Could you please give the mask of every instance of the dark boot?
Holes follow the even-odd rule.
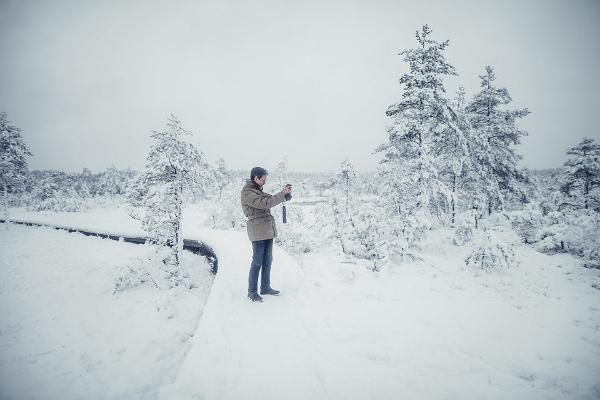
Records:
[[[248,298],[254,302],[262,302],[263,300],[263,299],[258,293],[254,292],[250,293],[248,293]]]
[[[269,287],[270,288],[262,289],[261,288],[260,294],[263,295],[272,295],[276,296],[280,294],[280,291],[274,289]]]

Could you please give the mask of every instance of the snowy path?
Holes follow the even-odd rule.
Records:
[[[308,307],[300,295],[305,291],[306,281],[300,268],[286,253],[274,247],[273,286],[283,291],[279,297],[265,296],[264,303],[252,303],[245,296],[247,289],[246,279],[251,255],[251,248],[245,234],[212,231],[210,243],[219,255],[220,268],[192,345],[176,381],[164,390],[163,399],[183,398],[230,399],[316,399],[329,398],[322,384],[317,365],[324,356],[312,339],[311,331],[300,311]]]

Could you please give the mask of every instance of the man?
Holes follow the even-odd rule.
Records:
[[[264,301],[257,291],[259,270],[261,276],[260,295],[279,295],[279,291],[270,287],[270,274],[272,259],[273,238],[277,236],[276,223],[269,209],[281,203],[287,198],[289,199],[292,188],[289,184],[280,192],[274,195],[263,192],[263,187],[266,181],[268,173],[264,168],[256,167],[251,170],[250,176],[241,192],[241,203],[243,211],[247,218],[247,232],[253,248],[253,256],[249,272],[248,293],[248,298],[255,302]]]

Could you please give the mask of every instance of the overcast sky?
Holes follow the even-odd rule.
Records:
[[[247,169],[258,164],[272,170],[285,155],[292,171],[325,171],[335,169],[346,156],[360,171],[374,170],[379,159],[372,151],[386,141],[387,107],[401,98],[400,76],[408,69],[397,53],[416,44],[414,31],[429,23],[435,40],[451,40],[445,55],[460,75],[447,80],[448,95],[453,96],[458,86],[464,84],[469,97],[477,91],[485,65],[495,66],[498,86],[507,87],[513,99],[513,108],[528,107],[532,113],[520,125],[530,133],[519,147],[524,166],[538,168],[560,166],[565,160],[565,150],[587,136],[600,141],[600,130],[596,121],[600,107],[600,1],[353,1],[349,0],[267,1],[14,1],[0,0],[0,107],[22,131],[35,156],[30,159],[31,168],[79,171],[85,166],[97,172],[109,166],[142,168],[150,145],[150,130],[163,128],[170,113],[175,113],[211,162],[222,156],[230,168]]]

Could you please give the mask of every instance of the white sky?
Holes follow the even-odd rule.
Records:
[[[460,75],[447,81],[447,90],[452,96],[460,83],[466,87],[469,97],[479,89],[479,76],[488,64],[496,67],[497,85],[507,87],[514,100],[513,107],[528,107],[532,113],[520,125],[530,133],[519,148],[525,166],[537,168],[561,166],[566,148],[588,135],[600,142],[600,131],[594,118],[600,111],[600,1],[317,1],[268,0],[264,1],[14,1],[0,0],[0,109],[21,129],[34,154],[29,163],[33,169],[101,170],[109,166],[141,168],[150,145],[149,130],[162,128],[171,112],[176,114],[211,161],[223,156],[230,168],[249,169],[257,164],[272,170],[287,155],[290,170],[311,172],[336,169],[342,159],[348,157],[359,170],[374,170],[378,160],[372,150],[387,140],[385,128],[391,122],[384,114],[388,106],[402,97],[398,79],[407,68],[397,53],[416,44],[414,32],[427,22],[433,30],[434,40],[450,39],[447,58]]]

